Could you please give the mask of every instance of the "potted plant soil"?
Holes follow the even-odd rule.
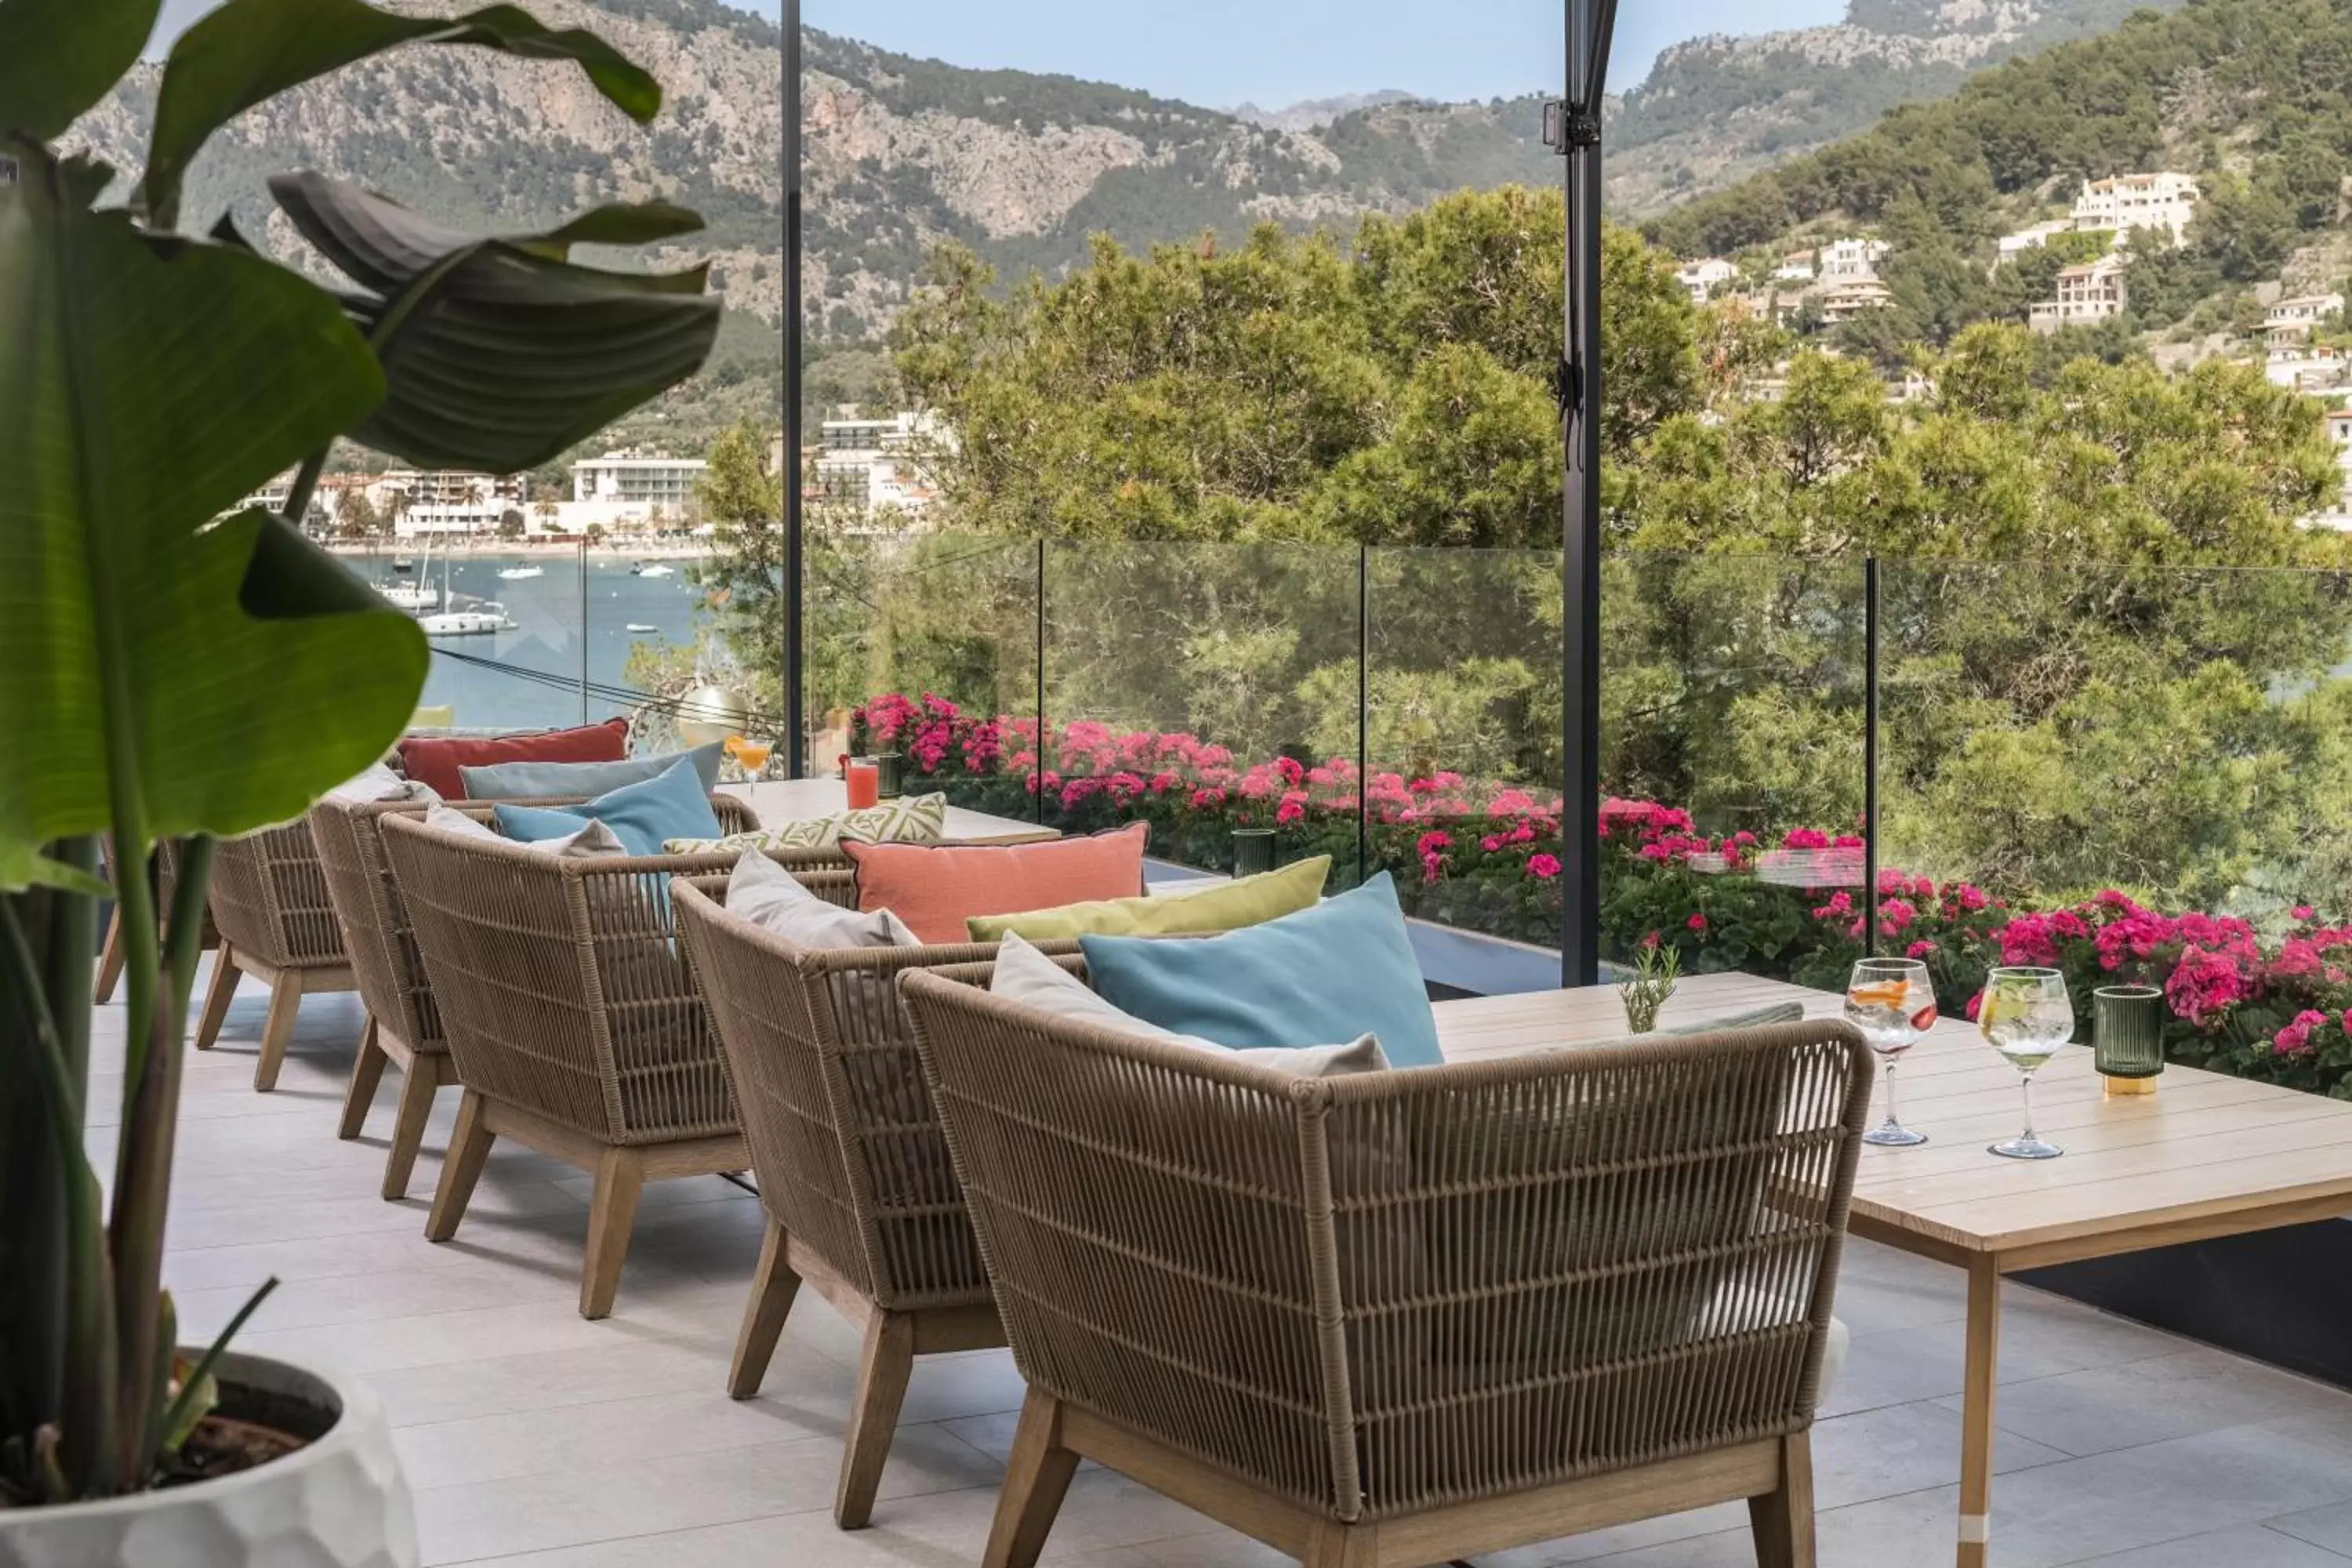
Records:
[[[181,232],[182,176],[214,131],[266,98],[386,49],[412,45],[478,47],[573,67],[640,122],[660,105],[653,79],[589,32],[551,29],[509,5],[454,19],[400,15],[352,0],[229,0],[180,37],[163,74],[144,169],[135,183],[58,143],[136,62],[157,21],[160,0],[0,0],[0,469],[10,480],[0,511],[0,1568],[414,1568],[416,1528],[381,1409],[358,1384],[227,1349],[269,1284],[211,1342],[184,1344],[162,1271],[182,1058],[214,839],[295,819],[318,795],[376,763],[415,708],[430,655],[419,628],[299,532],[332,443],[350,438],[420,468],[513,472],[543,463],[699,368],[719,320],[699,278],[599,272],[569,260],[573,243],[643,244],[698,228],[694,215],[663,205],[600,208],[551,232],[485,239],[444,229],[362,190],[307,173],[271,181],[278,205],[350,286],[335,292],[245,246],[223,220],[204,236]],[[104,1184],[84,1152],[93,1089],[92,1025],[96,918],[104,899],[120,910],[125,1004],[117,1152]],[[238,505],[287,469],[297,474],[282,516]]]

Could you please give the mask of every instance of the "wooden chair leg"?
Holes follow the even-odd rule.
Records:
[[[437,1058],[414,1055],[404,1079],[381,1191],[385,1201],[404,1199],[441,1080]]]
[[[800,1280],[787,1260],[788,1239],[782,1226],[770,1216],[751,1292],[736,1341],[729,1378],[729,1395],[740,1401],[756,1396],[795,1299]]]
[[[1030,1568],[1037,1562],[1078,1463],[1077,1454],[1059,1445],[1060,1402],[1032,1389],[1025,1398],[983,1560],[984,1568]]]
[[[451,1239],[457,1232],[496,1136],[483,1123],[483,1102],[478,1094],[468,1089],[463,1097],[425,1228],[426,1239],[438,1243]]]
[[[94,1000],[99,1005],[111,1002],[124,965],[121,912],[118,905],[110,913],[95,981]]]
[[[1792,1435],[1782,1439],[1782,1479],[1778,1490],[1749,1498],[1750,1519],[1759,1568],[1815,1568],[1814,1504],[1809,1430]]]
[[[232,943],[224,938],[215,949],[212,972],[194,1042],[195,1048],[205,1050],[212,1048],[222,1026],[240,975]]]
[[[337,1136],[344,1142],[359,1138],[377,1091],[387,1058],[379,1042],[377,1022],[372,1016],[367,1021],[355,1058]]]
[[[633,1229],[635,1215],[644,1179],[642,1155],[631,1148],[606,1148],[599,1160],[592,1205],[580,1303],[581,1316],[593,1321],[607,1317],[612,1310]]]
[[[257,1092],[270,1092],[275,1089],[299,1012],[303,991],[302,971],[280,970],[274,980],[255,1071],[255,1086]]]
[[[837,1490],[835,1514],[837,1526],[844,1530],[863,1529],[868,1524],[913,1366],[913,1319],[911,1314],[877,1310],[867,1322],[854,1406]]]

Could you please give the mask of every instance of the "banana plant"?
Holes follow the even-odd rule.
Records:
[[[659,277],[602,271],[571,260],[574,243],[643,244],[698,227],[693,215],[659,205],[600,209],[556,230],[475,239],[315,174],[278,182],[289,215],[354,286],[338,294],[217,231],[179,232],[187,170],[216,130],[267,99],[392,48],[464,46],[569,66],[641,124],[661,105],[654,79],[592,32],[551,28],[511,5],[446,18],[404,16],[354,0],[228,0],[182,36],[164,64],[148,156],[123,205],[105,205],[117,172],[55,144],[139,60],[162,0],[0,0],[0,1509],[124,1495],[163,1479],[212,1395],[211,1363],[259,1298],[192,1364],[184,1361],[161,1266],[183,1048],[212,841],[297,817],[315,796],[380,756],[414,710],[430,655],[419,631],[291,528],[333,441],[355,438],[421,465],[509,471],[541,461],[695,372],[709,353],[719,315],[698,270]],[[105,896],[122,914],[127,1013],[119,1143],[109,1192],[83,1151],[89,1106],[95,917]],[[282,519],[236,503],[289,467],[308,476]],[[166,840],[182,846],[172,909],[158,910],[152,858]],[[113,843],[111,884],[100,878],[100,836]]]

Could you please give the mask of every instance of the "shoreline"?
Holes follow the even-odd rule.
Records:
[[[642,542],[608,540],[596,545],[534,541],[470,540],[459,542],[453,549],[436,537],[431,543],[436,559],[451,552],[459,557],[538,557],[562,558],[584,555],[591,560],[696,560],[710,555],[711,540]],[[359,560],[383,559],[398,554],[421,559],[427,546],[422,537],[414,540],[326,541],[322,546],[335,556]]]

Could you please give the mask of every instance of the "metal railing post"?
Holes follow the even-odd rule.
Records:
[[[1880,563],[1874,553],[1864,561],[1864,849],[1863,912],[1866,956],[1877,957],[1879,934],[1878,894],[1880,805],[1879,772],[1881,624]]]

